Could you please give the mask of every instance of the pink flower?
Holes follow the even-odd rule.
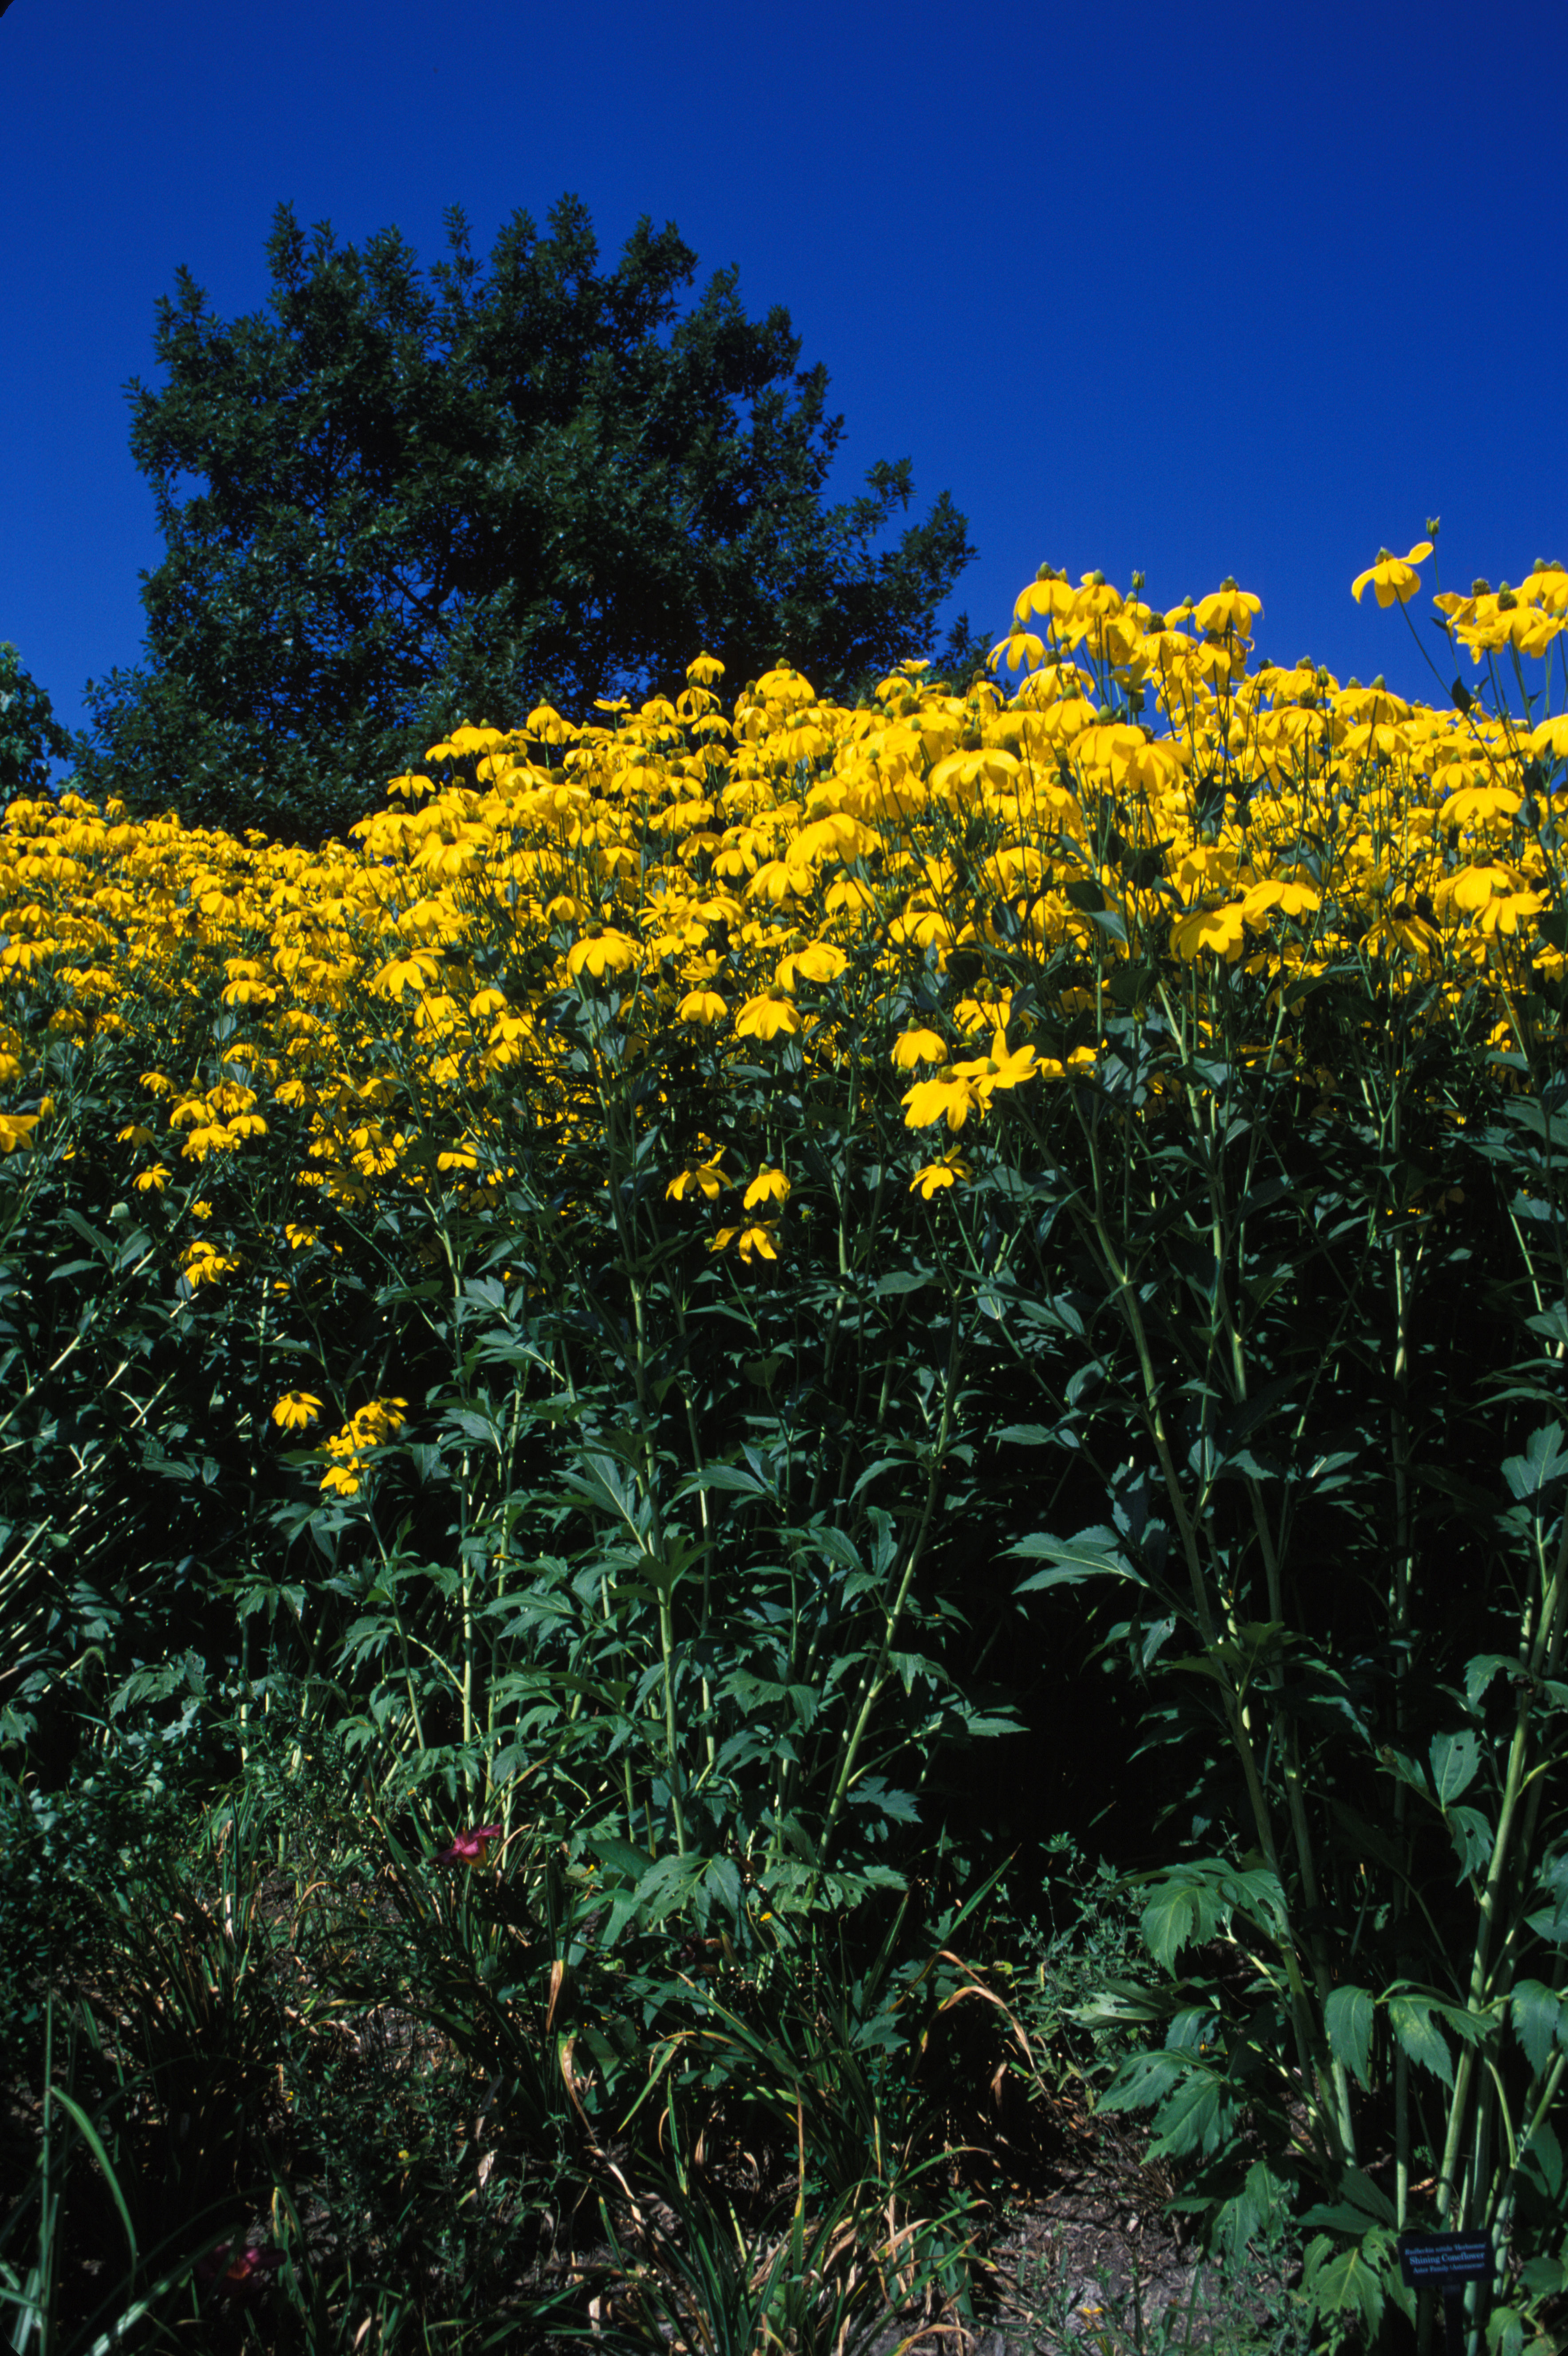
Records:
[[[266,2286],[266,2277],[284,2265],[283,2252],[249,2243],[238,2247],[225,2243],[197,2265],[196,2273],[199,2279],[215,2284],[220,2294],[234,2296],[247,2301],[254,2299]]]
[[[489,1841],[501,1838],[503,1827],[499,1825],[489,1825],[457,1834],[450,1846],[440,1853],[437,1861],[445,1863],[465,1862],[471,1867],[485,1860],[487,1845]]]

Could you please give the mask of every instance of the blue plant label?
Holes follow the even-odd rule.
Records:
[[[1407,2286],[1440,2285],[1486,2278],[1492,2270],[1493,2260],[1490,2241],[1485,2233],[1441,2233],[1402,2236],[1398,2245],[1402,2276]]]

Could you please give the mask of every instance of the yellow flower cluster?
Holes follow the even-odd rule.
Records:
[[[216,1282],[221,1277],[231,1272],[239,1264],[235,1258],[224,1254],[215,1246],[205,1239],[199,1239],[186,1249],[181,1261],[183,1286],[192,1292],[204,1284]]]
[[[326,1440],[322,1452],[329,1462],[319,1483],[320,1489],[347,1498],[356,1495],[360,1488],[370,1451],[392,1440],[407,1420],[408,1400],[402,1398],[381,1398],[361,1407],[338,1430]],[[307,1394],[290,1394],[274,1408],[274,1419],[286,1426],[315,1419],[302,1415],[302,1408],[317,1408],[321,1404]]]
[[[1096,1066],[1111,1006],[1140,1004],[1215,960],[1289,988],[1353,958],[1397,990],[1487,992],[1498,1021],[1516,1022],[1523,969],[1555,980],[1566,961],[1541,923],[1564,905],[1558,851],[1568,719],[1488,712],[1464,692],[1436,706],[1253,656],[1258,600],[1234,584],[1165,613],[1092,573],[1075,584],[1047,569],[1022,592],[992,672],[960,691],[908,664],[855,711],[828,703],[782,665],[722,708],[703,656],[679,697],[610,706],[581,726],[542,705],[516,733],[463,727],[342,843],[314,853],[101,811],[73,796],[10,805],[0,851],[0,1154],[30,1144],[43,1119],[43,1052],[53,1040],[151,1065],[121,1113],[127,1180],[153,1203],[180,1166],[220,1173],[263,1151],[296,1183],[350,1207],[408,1188],[482,1207],[509,1172],[518,1121],[579,1141],[601,1119],[607,1074],[658,1076],[681,1042],[719,1082],[789,1057],[806,1076],[841,1075],[855,1106],[890,1072],[910,1132],[978,1130],[1013,1091],[1060,1086]],[[1474,654],[1547,658],[1568,620],[1568,573],[1538,565],[1520,588],[1438,600],[1456,641]],[[700,1205],[745,1183],[742,1215],[717,1228],[713,1248],[775,1258],[790,1182],[781,1167],[731,1180],[713,1139],[667,1180],[670,1197]],[[1385,604],[1414,594],[1426,543],[1363,573]],[[952,1149],[908,1179],[929,1203],[969,1175]],[[188,1289],[220,1281],[235,1259],[198,1243],[180,1264]],[[337,1488],[353,1481],[360,1443],[351,1424],[328,1445]],[[290,1220],[289,1246],[315,1244],[314,1229]]]

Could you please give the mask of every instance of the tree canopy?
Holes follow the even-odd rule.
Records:
[[[167,553],[142,587],[147,619],[144,664],[88,686],[93,728],[75,744],[83,787],[145,811],[173,805],[191,820],[312,840],[363,816],[385,785],[461,720],[510,725],[542,701],[581,714],[597,699],[671,691],[699,648],[722,659],[733,686],[788,659],[826,694],[850,694],[902,659],[932,653],[937,609],[974,552],[948,493],[887,544],[886,530],[913,497],[909,462],[875,464],[857,498],[823,502],[844,423],[828,412],[826,369],[799,369],[800,343],[781,306],[748,319],[731,268],[693,295],[697,259],[674,229],[641,222],[607,271],[585,205],[570,196],[553,208],[544,234],[521,211],[504,226],[483,269],[459,209],[446,214],[448,254],[427,273],[395,228],[340,247],[327,223],[307,234],[281,205],[268,242],[269,306],[225,323],[186,269],[158,305],[155,348],[167,380],[159,390],[132,380],[132,455],[153,488]],[[953,666],[976,658],[965,616],[942,655]]]
[[[17,795],[37,795],[48,790],[51,758],[66,758],[71,751],[71,740],[55,718],[49,696],[23,668],[16,646],[0,641],[0,804]]]

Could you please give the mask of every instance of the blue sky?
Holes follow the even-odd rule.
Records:
[[[998,632],[1040,560],[1125,582],[1136,564],[1162,605],[1234,576],[1263,598],[1262,650],[1427,691],[1402,616],[1350,605],[1348,583],[1386,543],[1402,552],[1436,513],[1444,581],[1517,579],[1537,556],[1568,558],[1568,459],[1562,428],[1568,305],[1560,210],[1562,92],[1568,84],[1568,11],[1560,0],[1502,0],[1484,16],[1444,0],[986,11],[799,0],[789,9],[504,5],[504,0],[275,0],[263,11],[191,0],[14,0],[0,23],[5,367],[0,376],[0,626],[69,726],[83,722],[82,684],[139,654],[138,572],[159,562],[151,496],[128,456],[125,379],[153,378],[154,305],[184,262],[226,317],[263,301],[265,239],[279,199],[352,241],[393,222],[433,261],[446,206],[464,205],[482,255],[503,219],[580,193],[611,256],[642,213],[675,221],[707,272],[734,262],[750,312],[784,303],[848,423],[837,487],[848,496],[874,459],[911,457],[918,507],[950,488],[980,550],[953,602]]]

